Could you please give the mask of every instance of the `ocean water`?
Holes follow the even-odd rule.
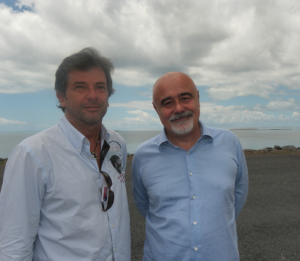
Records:
[[[284,146],[285,145],[293,145],[300,148],[300,127],[292,127],[290,128],[286,128],[278,129],[280,128],[258,129],[232,129],[231,131],[235,133],[238,137],[244,149],[261,149],[265,147],[274,147],[274,145]],[[7,158],[15,146],[27,137],[32,136],[35,132],[9,132],[4,133],[0,133],[0,158]],[[134,153],[139,145],[145,141],[159,134],[162,131],[152,131],[117,131],[124,139],[127,145],[128,153]]]
[[[300,147],[300,127],[293,127],[287,128],[282,129],[278,128],[266,129],[236,129],[230,130],[236,134],[240,141],[242,145],[243,149],[252,149],[256,150],[261,149],[267,147],[274,147],[274,145],[284,146],[287,145],[293,145],[296,147]]]
[[[239,139],[242,145],[243,149],[252,149],[256,150],[261,149],[267,147],[274,147],[274,145],[284,146],[287,145],[293,145],[300,148],[300,127],[293,127],[289,128],[285,128],[253,129],[230,129]],[[159,134],[162,131],[117,131],[124,139],[127,145],[128,153],[134,153],[138,146],[145,141]]]
[[[0,158],[8,158],[9,155],[15,146],[28,137],[33,135],[37,132],[0,132]]]

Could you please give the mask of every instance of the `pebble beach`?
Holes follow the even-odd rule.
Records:
[[[249,174],[249,192],[247,201],[245,206],[237,220],[238,240],[241,261],[295,261],[300,260],[300,198],[300,149],[292,151],[286,150],[270,150],[266,149],[257,151],[245,151]],[[145,235],[144,220],[137,210],[133,202],[131,173],[132,155],[128,157],[126,172],[126,183],[131,221],[132,253],[132,261],[142,261],[143,247]],[[0,187],[1,187],[5,163],[0,164]]]

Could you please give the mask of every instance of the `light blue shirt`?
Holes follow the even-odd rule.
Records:
[[[113,206],[105,213],[102,209],[100,188],[105,184],[104,179],[99,172],[97,162],[91,154],[89,141],[69,123],[67,119],[63,116],[58,125],[26,139],[15,148],[9,157],[6,165],[2,190],[0,194],[0,261],[14,260],[27,261],[31,260],[78,261],[92,260],[105,261],[113,260],[118,261],[131,261],[130,225],[128,205],[125,184],[125,169],[127,157],[126,145],[120,135],[107,129],[102,125],[101,132],[102,142],[104,138],[110,145],[110,149],[103,163],[102,169],[110,175],[113,182],[113,189],[115,197]],[[119,175],[109,158],[114,155],[118,156],[122,163],[122,171]]]
[[[146,219],[146,237],[144,247],[144,261],[188,261],[193,260],[202,261],[234,261],[239,260],[236,226],[236,219],[245,203],[248,189],[248,175],[246,163],[243,151],[237,137],[230,131],[206,127],[202,124],[202,135],[193,147],[188,151],[175,146],[169,142],[164,131],[160,134],[142,144],[137,150],[134,157],[132,170],[133,180],[133,191],[135,203],[141,213]]]

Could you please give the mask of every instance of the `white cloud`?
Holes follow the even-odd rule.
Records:
[[[18,121],[10,120],[4,118],[0,118],[0,125],[21,125],[26,124],[26,122],[22,122]]]
[[[268,114],[260,111],[247,109],[245,106],[225,106],[217,105],[214,103],[207,103],[203,102],[205,103],[201,103],[201,114],[200,118],[204,120],[205,123],[212,124],[252,124],[265,123],[269,122],[270,123],[285,122],[294,121],[297,116],[295,111],[291,117],[287,116],[283,114],[276,116],[272,114]]]
[[[266,84],[265,85],[260,83],[256,81],[256,82],[250,80],[246,82],[239,82],[237,81],[225,84],[221,84],[214,86],[213,86],[207,90],[206,90],[209,95],[210,96],[217,100],[228,100],[235,97],[242,96],[256,95],[267,99],[269,98],[269,94],[274,92],[275,88]]]
[[[130,109],[147,110],[154,110],[152,103],[152,101],[130,101],[132,102],[122,103],[110,103],[109,107],[118,107]]]
[[[285,90],[300,91],[300,47],[300,2],[296,0],[286,1],[279,0],[271,1],[244,1],[230,0],[194,1],[126,0],[103,1],[89,0],[82,2],[66,0],[43,1],[39,0],[21,0],[20,3],[34,8],[34,12],[15,12],[1,3],[0,8],[0,92],[5,93],[31,92],[46,88],[53,88],[55,70],[64,57],[87,46],[93,46],[100,50],[103,55],[111,58],[115,64],[114,82],[130,86],[139,86],[152,85],[159,76],[168,71],[182,71],[191,75],[197,85],[208,87],[207,92],[214,100],[227,99],[239,96],[256,95],[268,99],[270,94],[276,94]]]
[[[282,114],[278,116],[253,109],[250,109],[244,106],[225,106],[217,105],[216,103],[202,102],[200,109],[201,113],[200,118],[204,123],[208,125],[212,124],[225,125],[233,125],[238,126],[245,125],[253,125],[269,123],[274,123],[283,122],[281,123],[294,122],[300,120],[300,112],[295,112],[290,116]],[[129,116],[121,120],[117,121],[105,121],[114,126],[115,129],[122,127],[123,128],[129,128],[133,129],[139,127],[140,129],[159,128],[161,127],[161,123],[158,117],[139,109],[137,110],[126,111],[130,114],[137,115],[133,117]]]
[[[115,120],[105,119],[104,122],[105,126],[106,126],[113,129],[121,129],[119,128],[126,129],[157,129],[161,128],[161,123],[158,117],[156,115],[156,117],[148,113],[141,110],[132,110],[126,112],[130,114],[137,116],[131,117],[125,117],[121,120]]]
[[[297,100],[293,98],[287,99],[277,98],[279,99],[273,100],[272,100],[269,102],[264,106],[257,104],[256,105],[254,108],[254,110],[263,111],[287,111],[300,110],[300,100]]]
[[[135,125],[150,126],[154,124],[159,124],[160,122],[160,120],[152,115],[148,113],[141,110],[136,110],[132,111],[128,111],[128,113],[132,114],[136,114],[137,116],[133,118],[131,117],[125,117],[124,120],[130,125]]]
[[[292,117],[293,119],[300,120],[300,112],[293,112]]]
[[[273,126],[280,124],[293,124],[300,121],[300,112],[295,111],[291,113],[277,115],[273,113],[265,112],[253,108],[249,108],[245,106],[223,106],[210,102],[201,102],[200,112],[201,111],[200,119],[207,125],[234,126],[236,127],[241,126],[249,126],[253,127],[258,126],[263,126],[266,124]],[[104,122],[105,126],[112,129],[120,129],[124,130],[129,129],[131,130],[136,129],[161,129],[161,123],[158,116],[155,114],[151,114],[140,109],[132,110],[126,111],[129,115],[120,120],[105,119]]]
[[[295,110],[300,109],[300,102],[293,98],[289,98],[291,99],[282,100],[284,99],[278,99],[274,101],[270,101],[265,107],[269,110]]]
[[[151,99],[152,99],[152,89],[151,91],[137,92],[138,95],[147,97]]]

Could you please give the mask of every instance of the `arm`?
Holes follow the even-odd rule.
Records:
[[[248,173],[245,156],[242,148],[239,141],[238,140],[237,150],[238,164],[238,168],[235,185],[235,218],[236,220],[238,216],[244,205],[245,204],[248,192]]]
[[[42,170],[38,163],[36,158],[22,147],[17,146],[11,154],[6,165],[2,190],[0,194],[0,261],[17,260],[23,261],[32,260],[33,254],[33,247],[36,237],[39,224],[40,212],[44,190],[44,185],[41,173]]]
[[[133,191],[134,201],[139,211],[144,218],[146,218],[147,213],[149,209],[149,205],[148,196],[147,192],[143,184],[141,174],[141,169],[137,154],[136,154],[133,159],[132,168],[132,181]]]

